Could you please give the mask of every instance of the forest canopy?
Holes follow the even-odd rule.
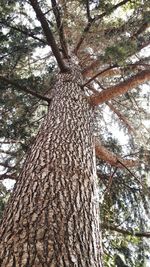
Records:
[[[16,181],[24,162],[26,154],[35,137],[40,125],[44,118],[49,104],[49,98],[57,73],[68,71],[66,60],[72,57],[81,69],[84,80],[82,87],[89,102],[94,108],[94,133],[96,141],[97,171],[101,211],[100,215],[103,241],[104,259],[104,266],[109,267],[115,266],[120,267],[145,267],[149,261],[150,255],[148,242],[150,235],[149,211],[150,183],[150,115],[149,111],[150,95],[149,91],[150,69],[150,8],[148,0],[119,0],[115,1],[81,0],[51,0],[40,1],[16,0],[0,0],[0,38],[1,42],[0,51],[0,185],[0,214],[1,218],[6,203],[10,194],[9,184]]]

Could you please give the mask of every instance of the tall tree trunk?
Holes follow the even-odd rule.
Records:
[[[80,86],[82,78],[79,70],[75,66],[70,74],[58,74],[57,81],[52,91],[53,98],[46,118],[40,129],[35,141],[28,155],[22,171],[16,185],[5,212],[1,227],[0,262],[0,267],[31,266],[38,267],[42,266],[57,267],[101,267],[100,250],[99,211],[96,187],[96,181],[92,135],[92,112]]]

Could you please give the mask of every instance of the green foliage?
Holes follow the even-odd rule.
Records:
[[[100,178],[100,187],[102,191],[103,199],[101,206],[101,215],[102,225],[104,225],[103,234],[104,253],[104,258],[105,266],[127,266],[131,267],[144,266],[145,259],[148,255],[149,248],[146,245],[145,241],[141,238],[116,231],[120,229],[126,230],[132,233],[137,232],[142,232],[145,227],[148,227],[147,223],[148,201],[147,199],[148,195],[148,190],[145,186],[145,193],[141,184],[137,182],[136,177],[132,176],[128,171],[125,172],[115,168],[111,168],[103,163],[103,170],[101,167],[101,163],[99,163],[98,174]],[[116,230],[112,231],[111,227],[112,225]],[[136,175],[140,176],[140,171]],[[104,228],[107,224],[107,230]]]
[[[99,9],[104,12],[107,12],[108,15],[111,9],[115,3],[111,3],[113,2],[106,0],[108,1],[103,0],[98,2],[96,7],[98,8],[96,9]]]
[[[4,186],[2,182],[0,182],[0,220],[1,220],[4,209],[9,196],[9,193],[5,186]]]
[[[119,63],[120,65],[124,64],[127,57],[128,56],[133,55],[137,48],[137,45],[135,41],[129,41],[125,40],[117,44],[106,48],[104,58],[104,62],[108,62],[113,63],[111,62]]]

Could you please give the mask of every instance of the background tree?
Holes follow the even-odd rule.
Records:
[[[0,9],[2,16],[0,22],[1,48],[1,92],[1,130],[0,134],[1,150],[1,180],[8,179],[16,180],[23,165],[26,152],[33,142],[40,123],[47,112],[50,88],[55,84],[57,65],[63,73],[68,71],[66,61],[75,54],[78,59],[78,64],[81,68],[84,79],[82,87],[89,102],[95,110],[95,126],[97,165],[97,171],[100,186],[101,220],[104,248],[104,266],[144,266],[147,255],[147,244],[144,237],[149,237],[147,221],[148,221],[148,210],[149,186],[147,182],[149,170],[149,129],[146,123],[149,118],[148,109],[149,101],[148,82],[150,77],[149,60],[149,1],[75,1],[39,1],[39,7],[36,1],[1,1]],[[0,199],[2,210],[7,197],[7,191],[2,184]],[[114,131],[115,126],[120,131],[117,135],[118,130]]]

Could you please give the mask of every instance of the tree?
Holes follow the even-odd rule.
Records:
[[[2,42],[1,73],[2,118],[1,144],[2,160],[1,165],[4,169],[0,179],[12,178],[17,180],[15,187],[5,210],[1,226],[1,266],[90,266],[94,267],[102,266],[101,254],[100,216],[98,194],[98,181],[96,175],[95,152],[98,159],[97,164],[97,175],[101,177],[100,190],[106,190],[104,196],[106,200],[103,204],[102,217],[106,220],[101,226],[107,229],[132,236],[132,231],[121,229],[113,224],[109,225],[115,212],[109,213],[109,219],[107,224],[108,208],[118,208],[125,215],[123,201],[131,198],[125,195],[119,202],[115,194],[117,180],[122,181],[117,189],[118,196],[122,193],[126,185],[135,192],[136,188],[147,191],[146,183],[138,179],[134,171],[143,172],[143,165],[139,168],[140,160],[129,154],[142,153],[142,163],[148,162],[148,148],[144,146],[148,143],[148,136],[146,131],[143,144],[139,127],[146,117],[147,109],[142,106],[146,103],[142,91],[142,85],[148,82],[150,78],[149,59],[142,50],[149,45],[149,39],[148,1],[143,2],[126,0],[122,1],[44,1],[30,0],[28,1],[7,1],[7,5],[1,0],[2,19],[0,21]],[[102,118],[105,114],[106,105],[129,133],[128,159],[123,159],[118,142],[106,133],[108,125],[104,126]],[[139,229],[133,234],[137,237],[149,236],[148,232],[143,229]],[[113,264],[119,267],[120,262],[126,266],[119,254],[113,257]],[[141,203],[147,203],[142,190],[139,208],[143,207]],[[39,121],[45,116],[36,137]],[[128,220],[129,227],[134,225],[133,221]],[[47,49],[48,53],[41,54]],[[28,153],[25,162],[25,153]],[[131,181],[131,175],[135,180]],[[95,117],[98,122],[96,126]],[[126,248],[123,244],[122,250]]]

